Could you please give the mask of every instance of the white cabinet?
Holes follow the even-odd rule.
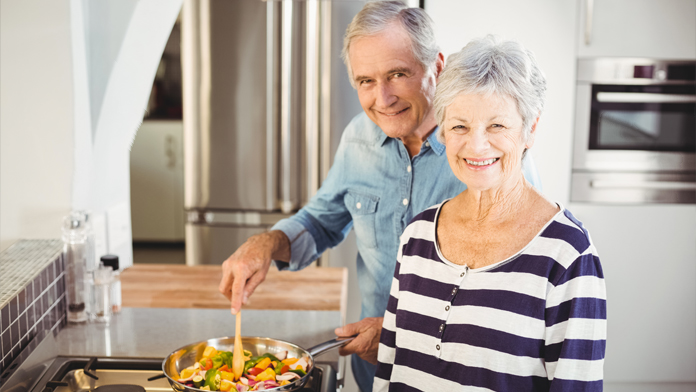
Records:
[[[184,220],[185,216],[183,204],[184,185],[183,178],[183,128],[182,121],[168,120],[146,120],[141,126],[132,145],[130,157],[132,234],[135,241],[170,242],[183,242],[185,237],[184,230]]]
[[[664,59],[696,59],[696,0],[578,0],[579,14],[577,41],[578,57],[642,57]],[[588,22],[587,16],[589,9],[591,18]]]

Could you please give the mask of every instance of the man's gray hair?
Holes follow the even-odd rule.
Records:
[[[420,8],[410,8],[401,1],[375,1],[366,3],[362,9],[353,19],[349,25],[344,36],[344,42],[341,56],[347,67],[351,85],[355,86],[354,77],[350,63],[349,54],[350,45],[354,39],[376,35],[388,28],[391,23],[397,21],[402,25],[410,38],[413,56],[422,65],[424,70],[432,70],[435,65],[438,54],[440,50],[436,43],[432,19]]]
[[[480,39],[472,40],[460,51],[449,56],[445,67],[438,80],[434,102],[436,119],[440,127],[437,136],[440,141],[444,141],[444,130],[443,126],[446,108],[461,94],[488,94],[507,95],[513,99],[522,118],[525,137],[529,135],[532,123],[541,113],[545,104],[546,79],[539,67],[533,53],[514,41],[502,41],[491,35]]]

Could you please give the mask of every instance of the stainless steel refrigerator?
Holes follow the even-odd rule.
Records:
[[[353,16],[362,8],[364,1],[295,0],[273,1],[249,0],[185,0],[182,16],[182,44],[186,233],[186,261],[188,265],[220,264],[251,235],[265,231],[276,222],[301,208],[316,191],[328,171],[343,128],[361,109],[355,92],[350,85],[340,54],[343,32]]]

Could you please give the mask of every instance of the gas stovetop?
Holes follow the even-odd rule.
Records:
[[[91,358],[58,356],[47,367],[46,371],[33,388],[24,390],[35,392],[133,392],[156,391],[172,391],[170,384],[162,372],[162,365],[163,359],[151,358],[130,358],[96,357]],[[300,391],[305,392],[327,392],[336,390],[336,372],[329,363],[315,362],[315,368],[306,384]]]
[[[102,392],[115,392],[172,391],[171,386],[162,372],[162,359],[123,358],[99,357],[88,358],[58,357],[51,366],[45,377],[45,387],[33,390],[47,392],[81,392],[85,391]],[[335,392],[336,378],[336,373],[329,364],[316,363],[315,369],[301,392],[328,392],[332,386]]]

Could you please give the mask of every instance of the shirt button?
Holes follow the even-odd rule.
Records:
[[[445,308],[446,311],[449,311],[450,307],[448,304]]]
[[[456,288],[455,287],[452,291],[452,295],[455,295],[457,293],[458,289]]]
[[[440,324],[439,331],[440,332],[442,332],[444,329],[445,325],[443,323],[441,326]]]
[[[361,209],[361,204],[359,201],[356,205],[357,210],[358,209]]]
[[[430,145],[429,142],[426,142],[425,145],[427,147],[431,146]]]
[[[465,275],[464,271],[463,273],[460,274],[460,277],[464,277]]]
[[[407,172],[411,172],[412,168],[410,165],[407,167]]]
[[[408,199],[403,199],[403,205],[406,205],[404,206],[408,205],[408,201],[409,203]]]
[[[438,345],[440,344],[436,345],[436,350],[440,350],[440,345]]]

